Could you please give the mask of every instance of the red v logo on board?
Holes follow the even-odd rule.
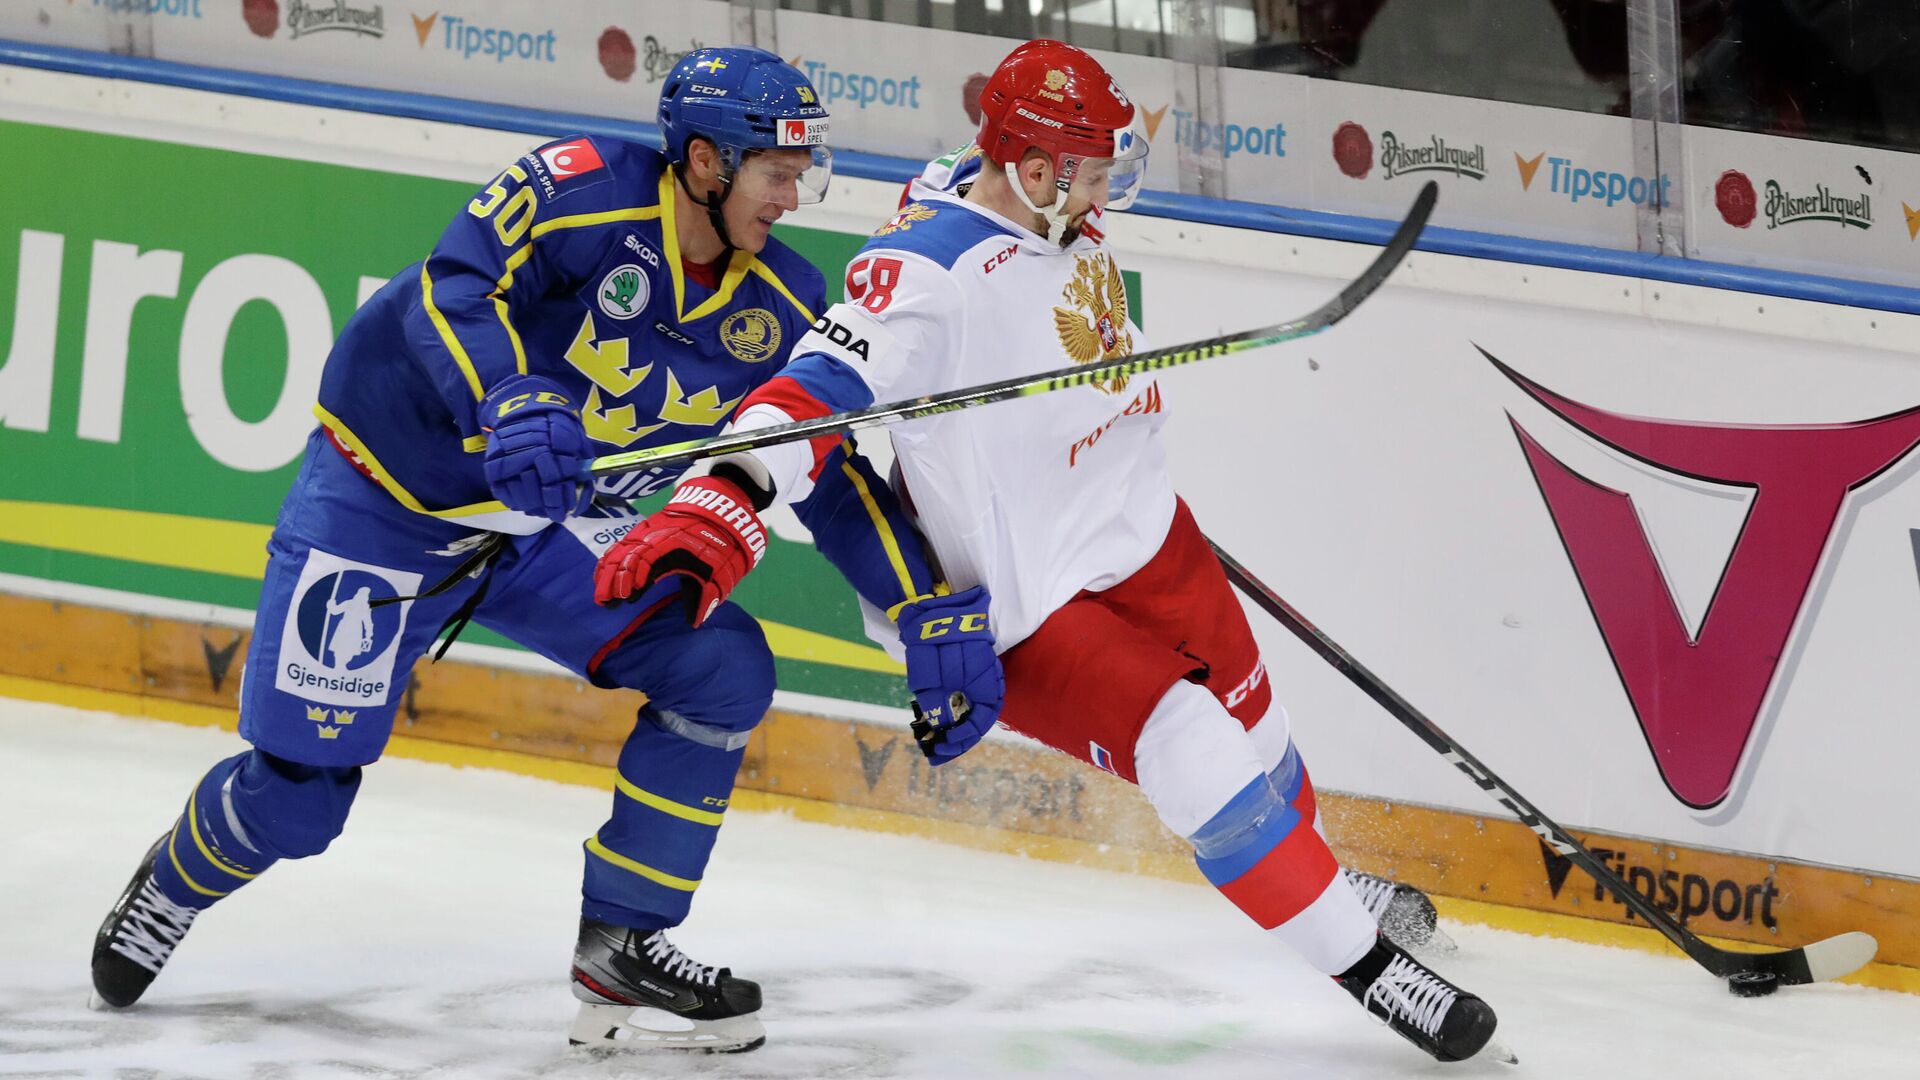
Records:
[[[1920,440],[1920,407],[1873,420],[1823,425],[1729,426],[1642,418],[1595,409],[1564,398],[1521,376],[1482,349],[1482,355],[1536,401],[1593,439],[1668,472],[1754,490],[1747,516],[1696,636],[1690,637],[1629,496],[1582,477],[1550,454],[1508,414],[1664,781],[1678,800],[1699,810],[1716,806],[1726,798],[1848,493],[1904,457]]]

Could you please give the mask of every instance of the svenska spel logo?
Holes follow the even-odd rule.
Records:
[[[345,705],[376,705],[388,702],[399,644],[411,602],[377,604],[392,597],[417,595],[422,575],[351,561],[317,549],[310,551],[287,614],[282,639],[275,687],[310,700]]]

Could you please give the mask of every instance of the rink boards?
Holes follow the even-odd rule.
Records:
[[[1911,916],[1920,903],[1920,836],[1887,825],[1913,818],[1920,602],[1913,411],[1920,406],[1920,318],[1665,282],[1422,253],[1357,316],[1324,338],[1167,377],[1179,486],[1213,536],[1526,795],[1704,933],[1782,944],[1858,927],[1880,935],[1885,959],[1920,965]],[[462,198],[535,137],[0,68],[1,135],[23,163],[0,219],[0,298],[12,297],[9,359],[0,376],[0,571],[12,582],[0,671],[42,683],[229,708],[265,534],[310,421],[304,413],[329,336],[370,288],[423,251]],[[921,766],[898,728],[896,667],[861,637],[848,595],[788,522],[785,542],[742,596],[770,624],[787,692],[750,755],[745,786],[774,795],[995,830],[992,842],[1155,872],[1186,873],[1179,848],[1124,785],[1006,738],[935,774]],[[1621,922],[1625,914],[1310,655],[1254,614],[1272,676],[1318,785],[1356,798],[1327,800],[1336,838],[1353,861],[1459,897]],[[1310,309],[1369,257],[1365,246],[1135,216],[1113,224],[1157,344],[1246,328]],[[609,763],[634,703],[562,683],[519,655],[483,651],[423,673],[403,712],[403,735],[579,763]],[[846,179],[788,235],[829,270],[890,210],[897,188]]]
[[[1200,883],[1184,844],[1161,827],[1135,787],[1005,732],[949,766],[929,770],[899,722],[845,720],[778,708],[759,727],[744,759],[735,808],[783,810],[811,820],[925,836],[967,846]],[[1417,884],[1437,897],[1449,917],[1657,951],[1666,946],[1651,930],[1610,933],[1587,921],[1644,927],[1616,901],[1512,819],[1322,791],[1328,832],[1343,863]],[[1668,906],[1698,933],[1726,941],[1786,946],[1865,926],[1881,937],[1881,962],[1854,981],[1920,992],[1920,891],[1913,882],[1576,829],[1577,836],[1633,884]],[[17,630],[14,647],[0,654],[0,697],[15,696],[233,729],[232,697],[249,633],[230,626],[0,594],[0,622]],[[591,691],[569,676],[523,662],[507,665],[451,661],[419,668],[395,727],[394,755],[509,770],[608,788],[639,695]]]

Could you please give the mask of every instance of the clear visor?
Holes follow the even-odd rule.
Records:
[[[1066,190],[1067,205],[1077,206],[1090,204],[1106,210],[1124,210],[1133,202],[1145,180],[1148,158],[1148,143],[1136,112],[1135,122],[1115,133],[1116,154],[1111,157],[1064,156],[1062,160],[1063,171],[1072,170]]]
[[[732,196],[792,209],[800,205],[818,203],[825,198],[832,174],[832,153],[825,145],[758,150],[745,155],[731,177]]]

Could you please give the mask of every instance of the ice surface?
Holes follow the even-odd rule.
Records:
[[[1521,1065],[1433,1063],[1373,1024],[1346,995],[1263,936],[1210,890],[799,822],[779,815],[733,814],[679,944],[696,958],[730,965],[765,984],[768,1046],[747,1056],[601,1059],[564,1045],[574,1007],[564,980],[575,926],[581,842],[602,820],[607,794],[493,772],[393,761],[370,768],[347,832],[324,857],[279,866],[201,919],[140,1007],[115,1015],[87,1011],[87,958],[94,930],[145,848],[178,811],[193,780],[213,761],[242,747],[235,735],[6,700],[0,704],[0,1076],[347,1078],[412,1077],[1026,1077],[1387,1078],[1392,1077],[1707,1078],[1920,1078],[1920,998],[1838,985],[1789,988],[1770,998],[1740,1001],[1686,961],[1448,924],[1462,948],[1441,969],[1494,1004]]]

